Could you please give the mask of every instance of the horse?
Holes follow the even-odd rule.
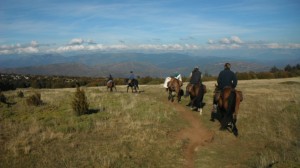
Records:
[[[117,91],[115,82],[111,80],[110,79],[107,83],[107,92],[109,89],[111,93],[112,92],[114,87],[115,91]]]
[[[217,97],[215,97],[218,103],[218,105],[217,112],[221,114],[220,119],[221,126],[221,130],[225,129],[229,126],[231,126],[231,129],[234,135],[237,136],[238,136],[238,130],[236,126],[238,112],[240,103],[243,101],[243,96],[242,92],[231,88],[232,87],[225,87],[222,91],[221,93],[214,95]],[[217,86],[216,84],[216,88],[217,90]]]
[[[131,87],[132,91],[133,94],[133,91],[138,92],[139,88],[138,84],[138,80],[136,79],[131,79],[133,80],[126,79],[125,81],[127,84],[127,94],[128,92],[129,87]]]
[[[169,95],[168,96],[168,100],[171,100],[173,103],[174,99],[173,92],[175,92],[177,96],[177,101],[180,102],[181,100],[181,96],[183,96],[183,93],[184,95],[182,88],[181,90],[182,83],[181,81],[173,77],[172,77],[170,81],[167,83],[167,87],[169,87],[165,90],[168,91]]]
[[[186,90],[189,91],[190,95],[190,101],[188,105],[188,106],[195,107],[198,112],[200,112],[200,115],[202,115],[202,109],[204,105],[203,100],[204,95],[206,92],[206,86],[202,84],[189,84],[186,86]]]

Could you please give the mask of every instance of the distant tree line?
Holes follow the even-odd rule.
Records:
[[[106,85],[107,79],[102,77],[97,78],[93,77],[80,77],[58,76],[52,76],[30,75],[6,74],[0,74],[0,91],[13,90],[17,88],[26,88],[30,87],[39,89],[44,88],[74,88],[77,86],[85,86],[89,87],[104,86]],[[284,78],[300,76],[300,63],[294,66],[288,65],[281,69],[274,66],[267,72],[237,72],[236,75],[239,80],[262,79]],[[139,84],[148,84],[146,85],[155,84],[160,84],[164,82],[165,78],[159,78],[147,76],[145,77],[139,77],[138,75]],[[217,79],[217,77],[210,75],[206,72],[201,80],[206,81],[212,81]],[[118,85],[125,85],[125,78],[114,78],[114,82]],[[189,82],[189,77],[183,77],[182,78],[184,82]]]
[[[294,66],[288,65],[286,66],[282,69],[280,69],[275,66],[272,67],[269,72],[237,72],[236,74],[238,79],[241,80],[259,79],[267,79],[284,78],[300,76],[300,64],[298,64]]]
[[[96,87],[99,86],[106,86],[107,79],[106,78],[98,77],[100,78],[92,77],[79,77],[57,76],[53,76],[29,75],[7,74],[0,74],[0,91],[14,90],[17,88],[28,88],[30,87],[39,89],[46,88],[74,88],[78,86]],[[155,78],[148,76],[144,77],[138,77],[139,83],[142,84],[159,84],[164,82],[164,79],[160,78]],[[125,85],[125,79],[123,78],[114,78],[114,82],[118,85]]]

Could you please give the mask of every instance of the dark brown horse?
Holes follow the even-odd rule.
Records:
[[[236,126],[238,112],[240,103],[243,101],[243,96],[241,91],[238,91],[229,87],[225,87],[221,93],[215,95],[218,101],[218,111],[221,115],[220,119],[221,125],[221,129],[226,129],[230,124],[233,133],[236,137],[238,134],[238,130]]]
[[[169,94],[168,96],[168,100],[171,100],[173,103],[174,99],[173,93],[175,93],[177,96],[177,101],[179,102],[181,101],[181,97],[183,94],[183,90],[181,89],[182,83],[181,81],[177,79],[172,77],[170,81],[168,82],[167,86],[168,86],[167,90]]]
[[[111,80],[107,82],[107,90],[111,90],[109,91],[112,92],[114,87],[115,91],[117,91],[115,82]]]
[[[134,91],[135,92],[139,92],[138,80],[136,79],[128,80],[130,79],[125,79],[125,81],[127,84],[127,93],[129,89],[130,86],[133,94]]]
[[[199,114],[202,115],[203,101],[204,94],[206,93],[206,86],[202,84],[189,84],[186,86],[186,90],[189,91],[190,99],[190,101],[188,105],[192,107],[192,108],[196,108],[197,111],[201,113]]]

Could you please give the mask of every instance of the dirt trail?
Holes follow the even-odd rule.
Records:
[[[184,153],[185,163],[184,167],[187,168],[192,168],[194,167],[195,157],[196,152],[199,148],[200,147],[212,142],[214,136],[213,132],[210,131],[202,125],[203,124],[199,121],[199,117],[202,117],[197,113],[192,111],[178,103],[172,103],[172,104],[180,113],[183,119],[187,120],[190,125],[190,126],[186,128],[181,130],[176,134],[176,138],[180,140],[184,140],[188,142],[184,149]]]

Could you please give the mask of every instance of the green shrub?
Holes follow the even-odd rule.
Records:
[[[18,91],[17,94],[18,97],[23,98],[24,97],[24,93],[22,91]]]
[[[89,105],[87,101],[87,98],[83,89],[80,89],[78,86],[77,89],[75,93],[74,98],[72,102],[72,107],[76,115],[79,116],[84,114],[88,114],[89,112]]]
[[[7,98],[6,97],[3,93],[0,92],[0,102],[5,103],[7,102]]]
[[[26,99],[27,105],[39,106],[43,104],[43,103],[41,99],[41,94],[39,93],[34,93],[36,94],[32,95]]]

